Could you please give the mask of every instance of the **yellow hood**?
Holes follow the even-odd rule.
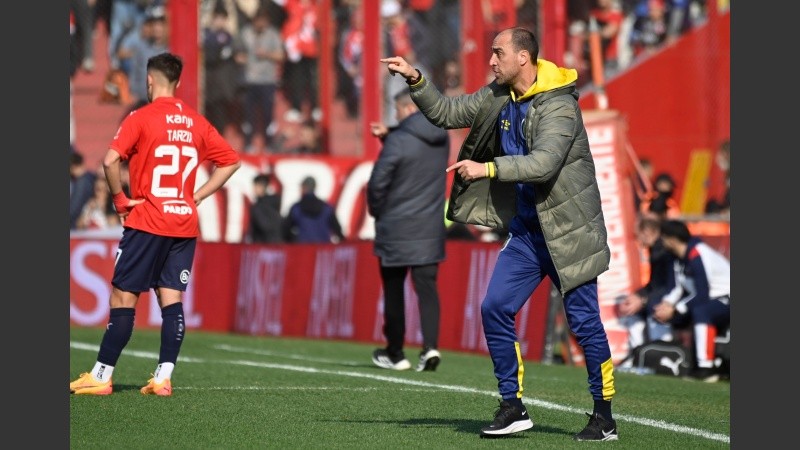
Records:
[[[523,96],[517,99],[512,89],[511,92],[512,100],[517,101],[522,101],[527,99],[538,93],[553,90],[567,85],[577,80],[577,70],[560,67],[549,61],[539,58],[537,64],[537,75],[536,80]]]

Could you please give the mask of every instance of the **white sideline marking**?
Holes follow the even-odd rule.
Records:
[[[225,351],[245,353],[267,356],[272,356],[290,359],[300,360],[306,362],[315,362],[335,364],[351,366],[359,366],[363,365],[363,361],[345,361],[337,359],[331,359],[311,357],[293,354],[289,355],[267,350],[251,349],[250,348],[236,347],[224,344],[213,345],[212,348]]]
[[[478,394],[498,397],[497,392],[481,390],[463,386],[441,384],[359,372],[323,369],[245,360],[206,360],[180,355],[180,362],[199,363],[221,363],[309,373],[316,373],[368,379],[400,384],[466,393]],[[670,423],[663,421],[621,414],[614,414],[615,419],[680,433],[692,435],[712,440],[730,443],[730,437],[727,435]],[[524,398],[523,403],[546,409],[582,414],[584,410],[536,399]],[[265,352],[260,350],[222,346],[216,348],[232,351],[260,354],[270,353],[270,356],[276,356],[289,357],[273,352]],[[158,353],[126,349],[122,352],[126,355],[143,358],[158,359]],[[98,352],[99,345],[70,341],[70,348]],[[315,358],[304,358],[293,354],[293,359],[300,359],[304,361],[311,361]],[[341,361],[316,359],[317,362],[327,361],[341,364]],[[257,387],[241,387],[237,389],[262,389]],[[224,388],[203,388],[205,389],[222,389]],[[177,389],[193,389],[185,387]]]
[[[278,391],[294,390],[303,391],[315,390],[322,391],[330,390],[339,392],[340,391],[367,392],[381,390],[385,388],[373,387],[362,387],[358,388],[338,387],[317,387],[295,386],[283,386],[279,387],[259,386],[222,386],[200,387],[175,387],[174,390],[199,390],[203,391],[210,390],[244,390],[265,391],[269,390]],[[400,391],[405,392],[430,392],[434,390],[430,389],[415,389],[401,388]]]

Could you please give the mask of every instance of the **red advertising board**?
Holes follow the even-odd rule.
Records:
[[[193,270],[184,301],[187,328],[256,335],[287,336],[383,343],[382,291],[377,261],[369,241],[324,245],[296,244],[267,245],[202,242],[198,243]],[[451,241],[446,246],[447,260],[440,265],[439,278],[441,309],[440,349],[487,353],[480,317],[480,306],[500,247],[498,243]],[[95,327],[105,326],[108,314],[108,297],[117,239],[76,237],[70,241],[70,325]],[[518,315],[517,324],[524,357],[533,360],[541,360],[546,329],[546,316],[550,283],[545,280]],[[409,277],[406,286],[407,345],[422,345],[416,294]],[[160,312],[153,292],[142,295],[136,310],[136,327],[153,328],[160,326]]]

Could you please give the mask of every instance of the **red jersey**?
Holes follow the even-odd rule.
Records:
[[[180,237],[196,237],[200,235],[196,206],[193,199],[197,167],[207,160],[219,167],[231,165],[239,161],[240,156],[202,115],[176,97],[159,97],[152,102],[130,113],[122,122],[110,145],[123,159],[129,161],[130,185],[130,198],[146,200],[131,209],[124,226],[163,236]]]

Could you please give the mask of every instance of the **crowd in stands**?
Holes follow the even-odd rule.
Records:
[[[565,59],[568,66],[576,68],[579,72],[579,81],[582,86],[591,81],[590,52],[589,36],[592,22],[596,23],[600,36],[605,78],[610,78],[662,48],[673,43],[683,34],[706,21],[706,0],[568,0],[569,41],[568,50]]]
[[[222,134],[232,133],[242,138],[242,151],[249,153],[279,153],[326,152],[324,141],[311,146],[292,145],[301,126],[316,128],[316,135],[321,135],[319,90],[320,24],[318,0],[201,0],[199,4],[202,48],[204,113]],[[662,47],[705,20],[705,0],[567,0],[567,18],[569,25],[566,65],[579,70],[579,85],[590,83],[589,31],[591,22],[598,24],[607,78]],[[91,40],[96,23],[104,20],[109,30],[108,54],[110,65],[102,99],[128,105],[126,113],[146,102],[144,75],[147,58],[168,48],[169,22],[165,17],[168,0],[71,0],[71,79],[76,69],[95,70]],[[382,54],[403,56],[446,93],[460,92],[461,84],[460,2],[453,0],[379,0],[382,25]],[[351,120],[358,116],[363,80],[361,66],[364,38],[362,0],[332,1],[335,95]],[[486,25],[487,47],[498,30],[517,24],[537,30],[540,0],[481,0],[481,9]],[[403,81],[384,74],[383,123],[394,125],[392,98],[405,87]],[[282,98],[287,108],[278,115],[277,104]]]

